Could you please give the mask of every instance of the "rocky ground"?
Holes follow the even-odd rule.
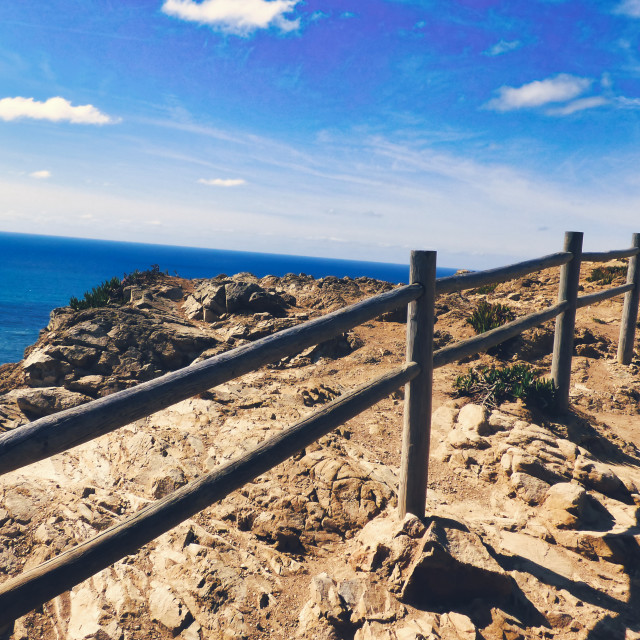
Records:
[[[529,332],[492,355],[477,356],[436,371],[427,519],[395,517],[403,403],[401,390],[302,452],[140,550],[21,619],[5,635],[13,640],[35,639],[106,640],[239,638],[513,640],[525,638],[640,639],[640,475],[639,364],[621,366],[614,362],[622,300],[613,300],[579,311],[571,395],[572,409],[566,416],[549,415],[515,402],[488,407],[454,395],[452,382],[472,365],[529,362],[548,373],[554,323]],[[405,327],[402,314],[391,313],[330,341],[230,382],[72,450],[0,477],[0,581],[6,580],[93,536],[147,504],[230,460],[354,386],[400,364],[404,360]],[[248,274],[193,281],[157,274],[125,290],[125,303],[77,312],[59,308],[21,363],[0,367],[0,430],[15,429],[32,420],[155,377],[391,288],[378,281],[295,276],[256,278]],[[481,299],[508,304],[518,316],[555,302],[559,271],[550,270],[487,290],[448,295],[438,299],[437,345],[474,335],[466,320]],[[600,288],[584,280],[585,293]]]

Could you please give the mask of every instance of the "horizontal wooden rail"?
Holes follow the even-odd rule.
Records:
[[[634,284],[630,283],[590,294],[578,297],[577,302],[577,308],[581,308],[618,296],[626,293],[634,288]]]
[[[568,263],[572,258],[572,254],[568,252],[559,252],[550,255],[525,261],[502,267],[481,271],[449,276],[440,278],[436,282],[436,293],[441,294],[454,292],[486,285],[504,282],[538,271]]]
[[[497,328],[474,337],[457,343],[451,346],[442,348],[434,353],[434,368],[439,368],[467,356],[484,351],[522,333],[526,330],[534,327],[554,318],[567,309],[568,303],[562,302],[544,310],[527,315]]]
[[[122,522],[109,528],[95,537],[30,570],[0,585],[0,629],[4,626],[128,555],[185,520],[277,465],[415,378],[420,372],[420,367],[412,362],[393,370],[327,404],[320,410],[262,443],[235,460],[190,483],[142,509]]]
[[[582,262],[606,262],[611,260],[631,257],[638,254],[640,250],[636,247],[631,247],[631,248],[619,250],[613,250],[606,252],[582,252]]]
[[[287,356],[298,353],[308,347],[322,342],[391,310],[407,304],[421,296],[424,288],[419,284],[411,284],[392,290],[297,326],[276,333],[206,360],[133,387],[56,414],[39,419],[25,426],[0,435],[0,474],[9,472],[91,440],[192,396]]]

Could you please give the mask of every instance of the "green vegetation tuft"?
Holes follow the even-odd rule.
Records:
[[[122,301],[122,281],[116,276],[111,279],[105,281],[90,291],[85,292],[82,300],[71,296],[69,304],[76,311],[82,310],[90,308],[104,307],[110,302]]]
[[[124,286],[146,284],[154,281],[161,272],[158,264],[152,264],[149,269],[141,271],[137,269],[127,275],[125,272],[122,282]],[[168,275],[168,271],[165,271],[165,275]]]
[[[515,316],[514,312],[506,305],[498,304],[491,304],[483,300],[477,306],[475,310],[467,321],[473,328],[477,335],[496,328],[510,321],[514,320]]]
[[[129,274],[125,273],[122,279],[115,277],[105,281],[90,291],[85,292],[82,299],[71,297],[69,304],[73,310],[77,311],[92,308],[104,307],[111,303],[122,304],[124,300],[124,287],[132,285],[143,284],[153,282],[160,273],[160,269],[157,264],[153,264],[149,269],[141,271],[137,269]]]
[[[467,396],[485,405],[494,407],[504,401],[520,399],[527,404],[532,404],[542,409],[553,410],[556,405],[556,389],[552,380],[537,377],[539,372],[529,365],[518,364],[501,368],[483,366],[469,369],[468,375],[458,376],[453,384],[458,396]]]
[[[498,285],[498,283],[492,283],[490,284],[484,285],[474,290],[473,293],[483,295],[489,294],[494,292]]]
[[[601,285],[607,285],[612,283],[614,279],[626,275],[627,271],[627,266],[608,266],[606,267],[597,267],[592,270],[590,275],[585,279],[590,282],[594,282]]]

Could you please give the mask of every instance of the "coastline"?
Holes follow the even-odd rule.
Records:
[[[25,348],[37,340],[40,330],[47,325],[50,312],[55,308],[67,305],[71,296],[81,297],[83,293],[107,279],[157,264],[161,271],[191,279],[243,272],[249,272],[258,277],[269,275],[282,276],[288,273],[303,273],[317,278],[329,276],[353,278],[368,277],[392,283],[406,282],[408,278],[408,265],[214,249],[204,249],[178,246],[120,242],[0,232],[0,251],[4,257],[0,267],[0,364],[21,360]],[[438,271],[439,276],[454,273],[455,269],[443,268]]]

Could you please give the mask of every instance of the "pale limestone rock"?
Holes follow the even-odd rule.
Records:
[[[201,640],[202,636],[202,627],[195,621],[185,629],[178,637],[181,640]]]
[[[366,621],[356,632],[354,636],[354,640],[396,640],[397,636],[394,630],[391,626],[374,621],[372,622]]]
[[[483,436],[490,435],[493,431],[488,422],[488,409],[483,406],[475,404],[466,404],[460,411],[457,417],[457,424],[460,429]]]
[[[439,629],[440,631],[439,621],[440,617],[438,614],[427,612],[419,612],[417,611],[412,614],[395,625],[395,629],[397,640],[436,640],[440,638]]]
[[[300,613],[297,633],[296,637],[306,640],[341,640],[341,637],[334,628],[324,616],[320,607],[309,601],[303,607]]]
[[[520,498],[530,505],[534,505],[541,504],[544,500],[550,485],[546,482],[534,476],[520,472],[513,472],[510,477],[510,483]]]
[[[338,588],[336,582],[326,573],[322,573],[312,578],[310,586],[311,603],[321,611],[321,615],[331,622],[339,621],[344,619],[349,615],[338,593]]]
[[[68,390],[62,387],[42,387],[37,389],[21,389],[10,392],[9,397],[14,398],[22,411],[32,419],[34,419],[55,413],[81,405],[92,400],[92,398],[83,394]]]
[[[351,579],[349,580],[345,580],[340,583],[338,590],[338,594],[342,600],[350,609],[354,608],[362,596],[364,589],[364,585],[362,581],[358,579]]]
[[[576,459],[573,474],[574,479],[591,488],[613,498],[617,498],[628,494],[627,490],[620,478],[606,465],[589,459],[582,455]]]
[[[189,295],[183,304],[183,310],[185,314],[188,318],[197,320],[202,319],[203,311],[202,305],[191,295]]]
[[[137,615],[140,609],[146,601],[146,598],[135,583],[133,577],[134,573],[138,573],[139,578],[139,582],[143,582],[146,577],[142,579],[141,572],[137,572],[131,567],[126,567],[119,562],[110,569],[110,579],[106,580],[105,598],[115,610],[118,619],[127,616]]]
[[[476,640],[477,635],[477,631],[475,626],[469,617],[460,613],[452,611],[444,614],[440,619],[440,625],[441,629],[445,629],[447,627],[451,627],[457,634],[460,640]]]
[[[405,568],[410,562],[414,548],[418,545],[421,535],[420,526],[414,523],[417,518],[409,513],[402,522],[394,515],[373,520],[360,531],[355,540],[355,549],[350,559],[350,564],[355,569],[370,572],[382,562],[389,575],[395,566]],[[405,528],[412,533],[412,536],[408,535]]]
[[[369,583],[364,586],[364,591],[360,599],[357,603],[351,616],[351,621],[358,624],[364,621],[390,622],[398,619],[404,616],[406,612],[406,608],[393,597],[389,592],[388,588],[384,585]]]
[[[25,373],[25,379],[28,385],[32,387],[46,387],[55,386],[64,375],[72,371],[72,367],[67,363],[52,357],[48,352],[48,347],[40,349],[36,349],[21,363]]]
[[[492,427],[492,431],[505,431],[510,430],[513,426],[514,422],[513,417],[506,414],[500,411],[501,410],[494,409],[489,416],[488,421],[489,426]]]
[[[451,446],[456,449],[480,449],[478,450],[488,449],[491,445],[489,441],[485,438],[472,431],[462,431],[457,429],[452,431],[448,434],[447,438]]]
[[[157,621],[172,632],[177,632],[191,614],[188,609],[172,592],[170,588],[165,585],[156,582],[152,584],[153,589],[149,596],[149,610],[153,620]]]
[[[455,528],[434,521],[427,530],[410,565],[404,572],[405,579],[401,594],[401,600],[421,608],[427,608],[431,605],[446,603],[450,605],[471,600],[476,597],[507,597],[512,591],[512,581],[487,551],[480,538],[463,527]],[[429,585],[428,589],[423,585]]]
[[[513,473],[517,472],[524,473],[537,478],[551,485],[564,480],[564,478],[547,465],[542,462],[538,457],[527,453],[513,452],[511,468]]]
[[[559,438],[555,440],[560,451],[563,455],[569,462],[574,463],[576,459],[579,454],[579,449],[572,441],[565,439]]]
[[[447,433],[454,428],[456,419],[460,411],[460,410],[454,407],[444,405],[439,407],[433,412],[431,420],[432,431],[440,431]]]
[[[638,551],[638,543],[640,536],[626,530],[611,531],[559,531],[555,537],[559,544],[578,553],[588,559],[595,561],[603,560],[610,563],[620,565],[635,565],[640,558]]]
[[[559,483],[549,488],[545,497],[543,515],[550,523],[559,528],[575,528],[583,514],[586,506],[587,494],[584,488],[577,483]]]
[[[522,533],[506,531],[500,531],[500,545],[504,551],[516,557],[521,557],[529,560],[543,567],[568,579],[572,579],[574,571],[574,563],[570,556],[560,548],[541,539]]]
[[[30,522],[37,515],[39,508],[38,501],[31,495],[26,495],[22,493],[14,492],[8,492],[5,496],[3,505],[11,517],[16,521],[23,524]]]
[[[67,636],[68,640],[81,640],[89,636],[98,632],[101,626],[99,621],[102,613],[100,603],[92,586],[92,580],[90,580],[87,586],[83,584],[71,591],[70,596],[70,610],[67,631]]]

